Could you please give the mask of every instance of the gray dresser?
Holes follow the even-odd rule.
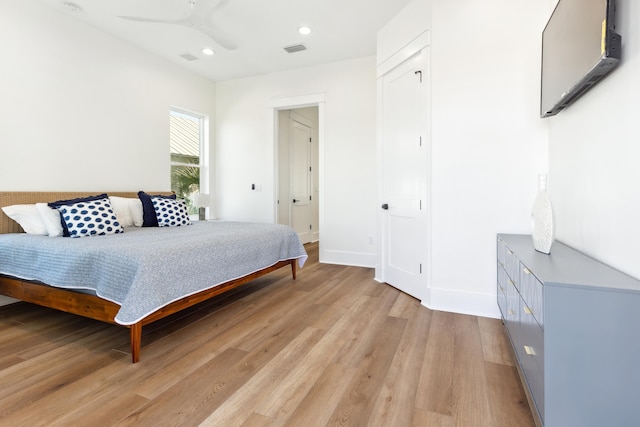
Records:
[[[525,383],[534,404],[534,414],[545,427],[640,426],[640,281],[622,273],[558,242],[554,243],[549,256],[534,250],[530,235],[512,235],[500,234],[497,238],[497,301]]]

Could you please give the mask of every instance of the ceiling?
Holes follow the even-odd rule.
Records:
[[[377,32],[411,0],[39,0],[47,5],[105,31],[214,81],[226,80],[366,56],[375,55]],[[180,24],[145,22],[122,18],[122,16],[167,21],[179,21]],[[307,50],[288,54],[283,48],[303,43]],[[298,28],[303,25],[311,27],[312,33],[306,36],[298,33]],[[216,51],[214,55],[206,56],[201,51],[206,46]],[[196,19],[201,17],[202,29],[188,25],[199,24]],[[184,58],[185,54],[198,58],[190,61]]]

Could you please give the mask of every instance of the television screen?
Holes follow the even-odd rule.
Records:
[[[542,39],[541,102],[541,117],[548,117],[556,114],[569,105],[594,85],[619,63],[621,37],[615,33],[615,0],[559,0],[543,32]]]

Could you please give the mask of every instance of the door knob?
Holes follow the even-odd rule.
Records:
[[[301,200],[295,199],[293,199],[293,203],[299,202]]]
[[[385,203],[381,205],[381,208],[384,210],[388,210],[389,206],[387,203]]]

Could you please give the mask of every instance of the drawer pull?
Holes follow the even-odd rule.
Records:
[[[511,316],[516,314],[514,310],[513,309],[509,309],[508,312],[509,316],[510,314]]]
[[[533,315],[533,312],[529,307],[525,306],[524,309],[523,309],[526,314]]]
[[[524,269],[523,267],[523,272],[528,275],[532,273],[530,271],[529,269],[525,267]]]
[[[536,352],[535,354],[534,348],[526,345],[524,345],[524,349],[526,354],[530,356],[535,356]]]

